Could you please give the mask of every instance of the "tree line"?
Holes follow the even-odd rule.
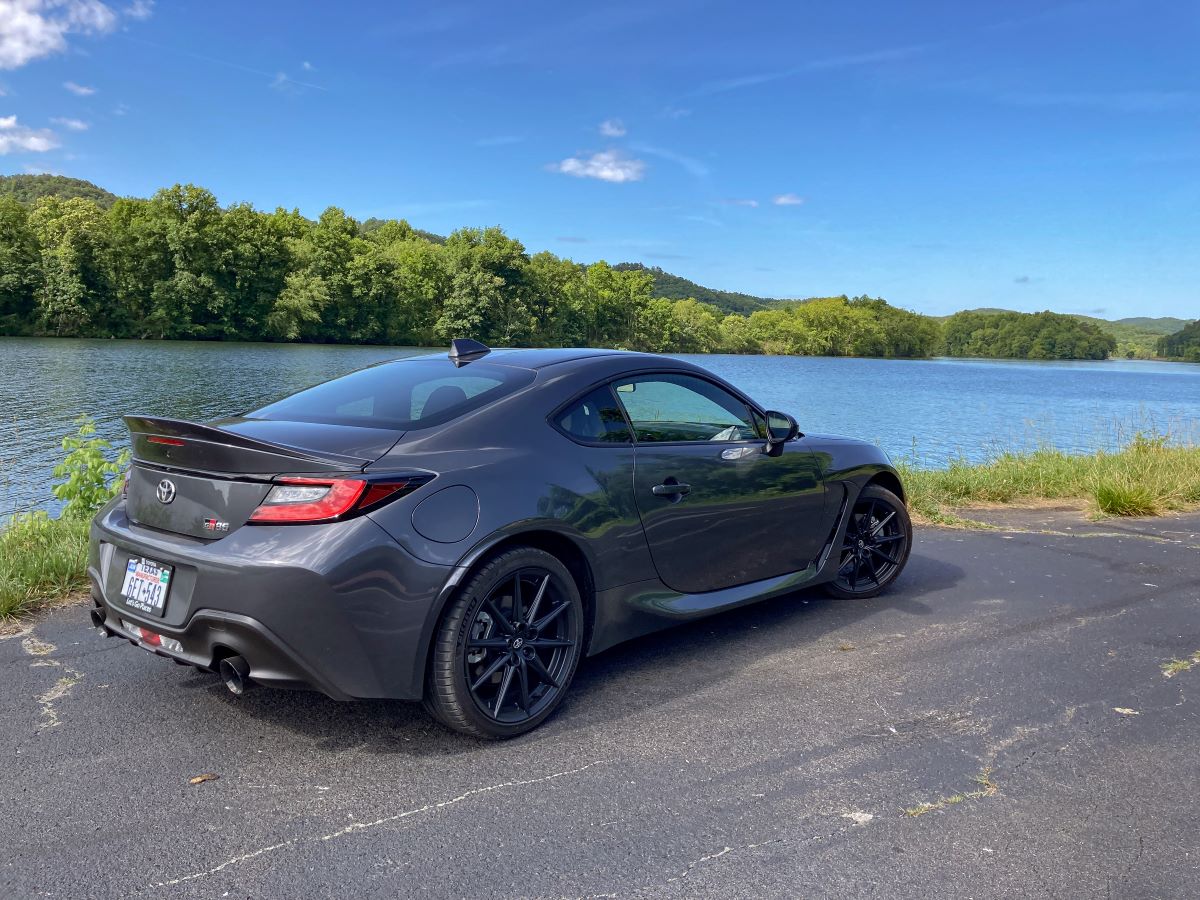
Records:
[[[1178,332],[1160,339],[1157,344],[1156,349],[1157,354],[1162,357],[1178,359],[1183,361],[1200,363],[1200,319],[1191,323]]]
[[[443,239],[415,229],[402,219],[360,222],[333,206],[313,222],[293,210],[260,211],[245,203],[222,208],[212,193],[195,185],[175,185],[147,199],[119,198],[103,205],[88,197],[42,196],[24,204],[13,196],[0,196],[0,335],[251,340],[439,345],[454,337],[469,336],[499,346],[604,346],[652,351],[920,357],[942,354],[1050,358],[1103,358],[1116,346],[1112,338],[1093,325],[1051,313],[955,314],[944,323],[866,296],[780,301],[742,315],[696,299],[656,296],[654,273],[639,266],[577,263],[548,252],[532,254],[499,227],[459,229]]]

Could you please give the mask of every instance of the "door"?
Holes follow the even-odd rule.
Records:
[[[655,566],[665,585],[681,593],[701,593],[803,570],[817,557],[824,543],[823,520],[824,491],[815,457],[796,441],[786,446],[781,454],[767,456],[762,418],[727,389],[696,376],[674,373],[635,376],[613,383],[633,427],[636,441],[635,496]]]

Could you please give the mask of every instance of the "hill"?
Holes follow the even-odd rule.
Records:
[[[41,197],[48,196],[57,196],[65,199],[82,198],[90,200],[107,209],[118,197],[88,181],[64,176],[43,174],[37,175],[17,174],[8,176],[0,176],[0,197],[9,196],[24,204],[30,204]]]
[[[1154,358],[1159,339],[1178,332],[1188,324],[1187,320],[1170,317],[1130,317],[1113,320],[1079,314],[1068,314],[1073,318],[1099,327],[1116,338],[1117,344],[1112,356],[1120,358]],[[985,307],[962,311],[982,315],[1001,315],[1012,311],[996,308]],[[944,323],[950,316],[935,317]]]
[[[747,315],[757,310],[770,308],[784,301],[739,293],[707,288],[680,276],[666,272],[658,267],[648,267],[640,263],[628,262],[617,264],[614,268],[621,271],[640,271],[649,273],[654,277],[653,297],[678,300],[691,298],[716,307],[724,313],[736,313]]]

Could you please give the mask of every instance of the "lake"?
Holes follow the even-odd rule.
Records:
[[[965,360],[896,360],[712,355],[689,357],[737,385],[764,405],[793,413],[803,431],[840,433],[875,441],[895,458],[914,457],[922,465],[942,465],[957,455],[979,461],[1001,449],[1031,449],[1047,444],[1077,453],[1118,446],[1138,430],[1170,431],[1178,439],[1200,443],[1200,365],[1140,361],[1044,362]],[[411,348],[223,343],[0,338],[0,518],[20,508],[53,507],[50,471],[61,455],[58,444],[81,412],[96,418],[101,434],[123,444],[127,436],[119,417],[132,411],[201,420],[239,413],[295,390],[372,363],[428,351]]]

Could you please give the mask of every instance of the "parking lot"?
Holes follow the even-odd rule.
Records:
[[[996,530],[919,529],[910,565],[892,593],[857,604],[803,593],[639,640],[585,662],[563,710],[539,731],[503,745],[467,741],[432,724],[418,706],[395,703],[340,704],[314,694],[256,691],[236,699],[214,678],[92,633],[82,606],[58,609],[27,632],[0,640],[0,734],[7,764],[0,790],[0,895],[7,897],[638,896],[1195,896],[1200,867],[1199,802],[1200,666],[1165,677],[1162,664],[1200,652],[1200,514],[1141,522],[1087,523],[1072,513],[996,514]]]

